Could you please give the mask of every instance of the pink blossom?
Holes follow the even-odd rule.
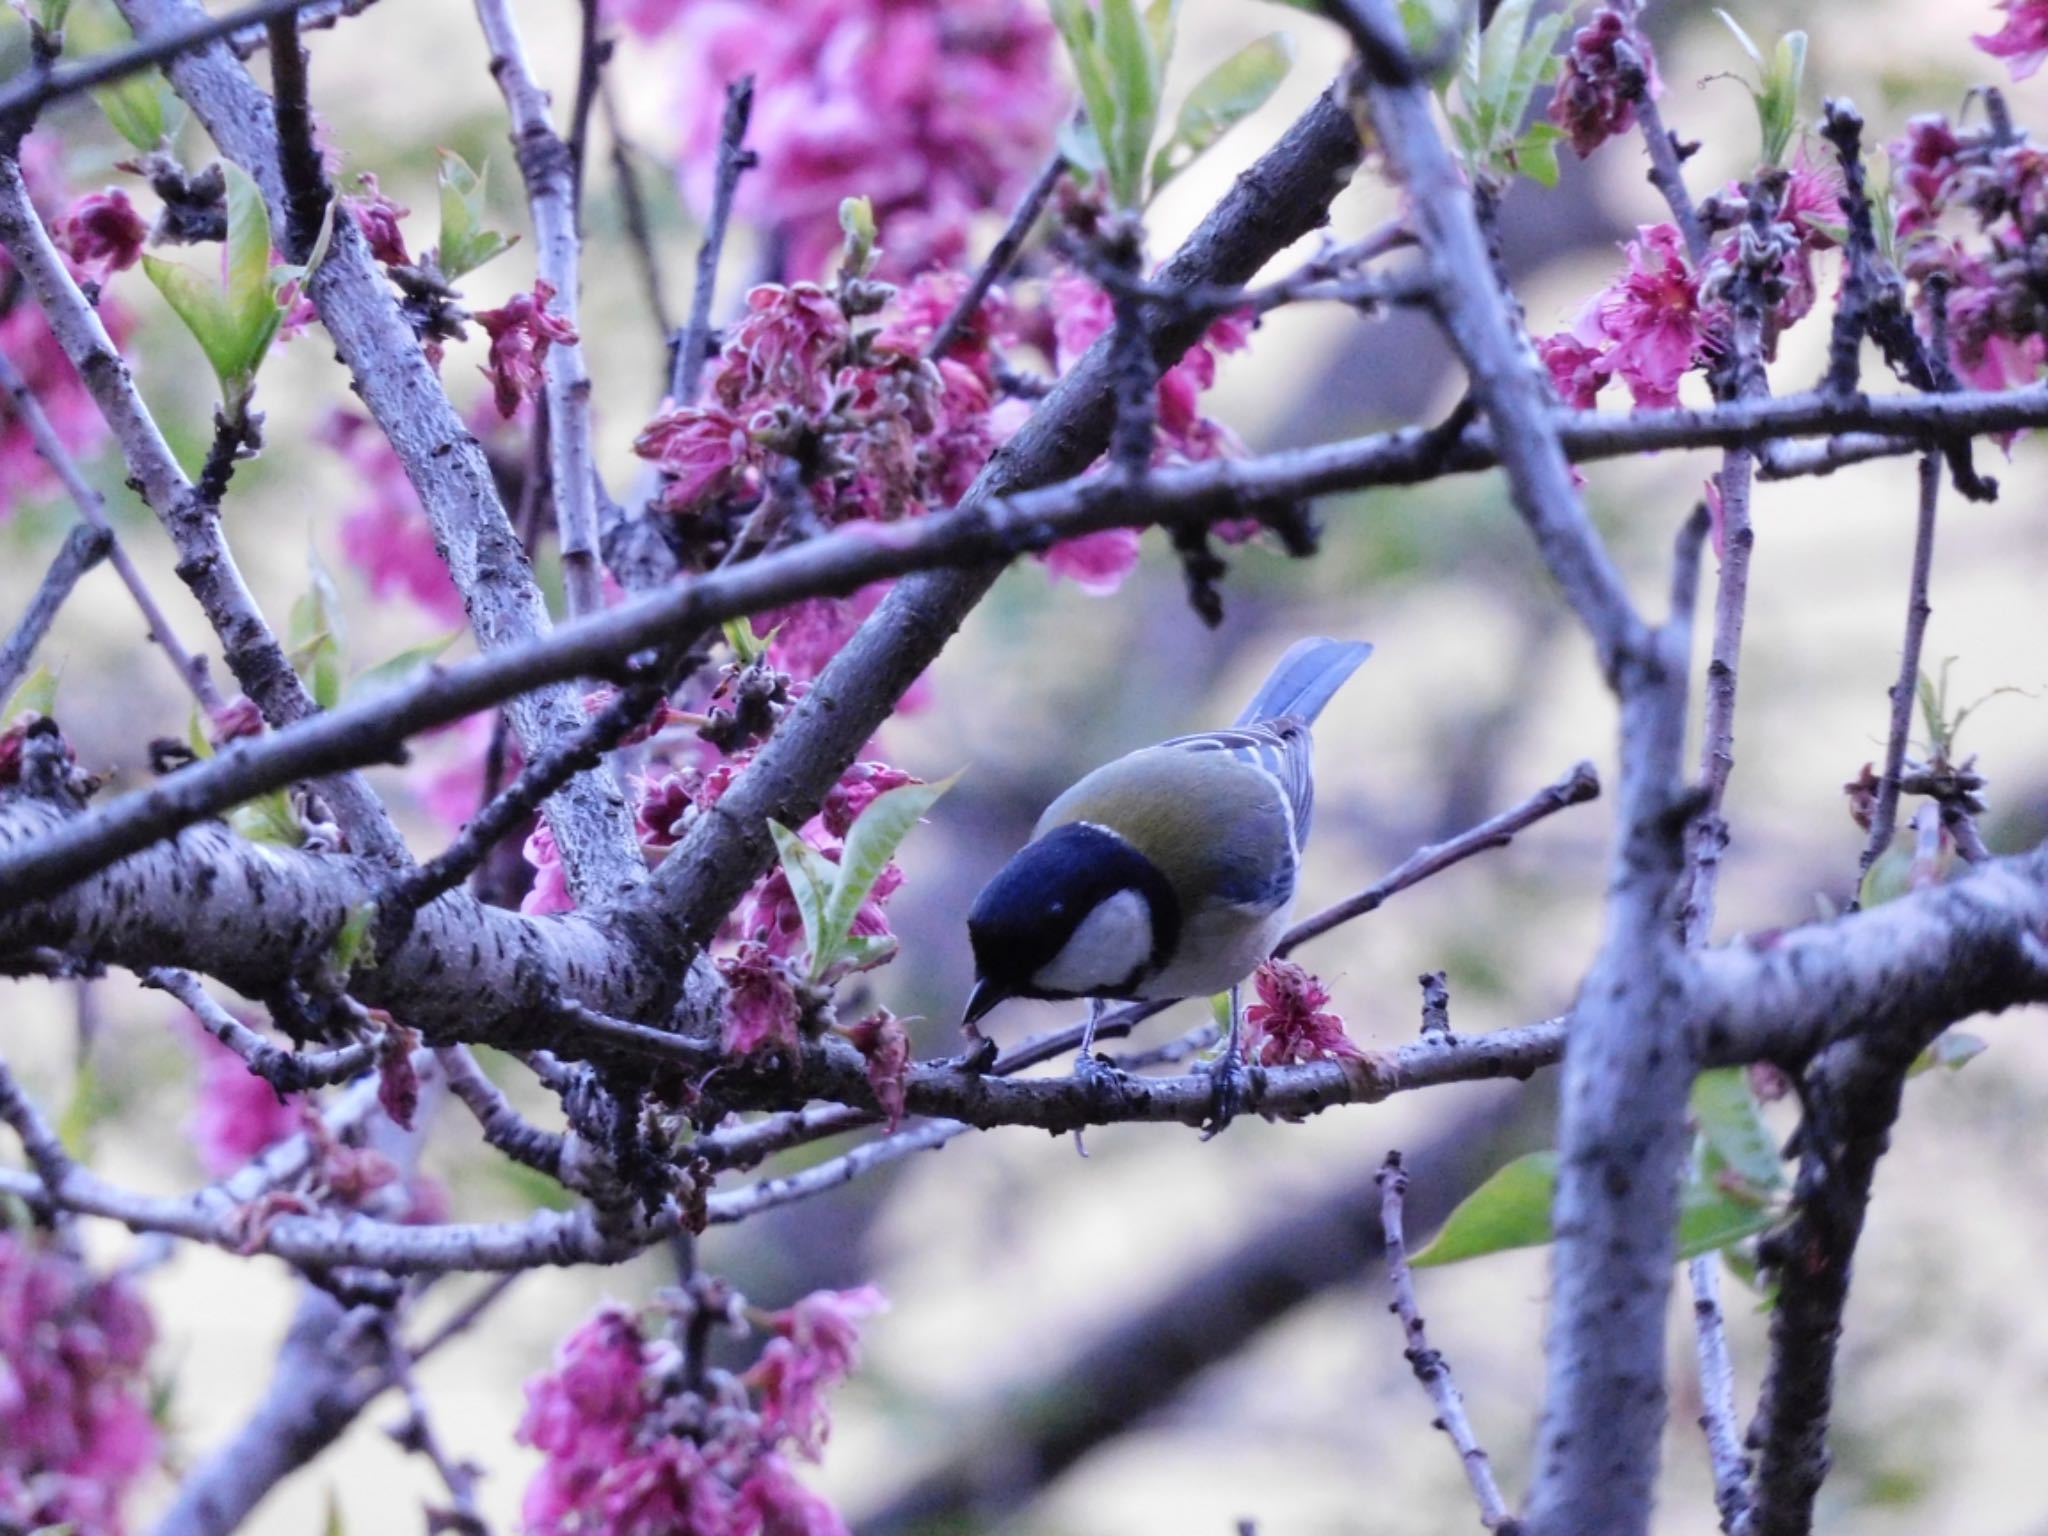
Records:
[[[2048,0],[1999,0],[1998,8],[2006,13],[2005,25],[1995,35],[1973,34],[1972,42],[1989,55],[2007,60],[2013,80],[2024,80],[2034,74],[2048,56]]]
[[[237,696],[209,712],[207,738],[217,748],[235,740],[258,736],[265,730],[265,724],[259,707],[245,695]]]
[[[886,1120],[886,1128],[892,1132],[900,1126],[905,1114],[907,1072],[910,1059],[910,1042],[903,1024],[888,1009],[882,1009],[846,1029],[846,1037],[861,1053],[867,1064],[868,1080]]]
[[[1646,76],[1642,86],[1653,100],[1663,94],[1652,49],[1625,10],[1604,5],[1575,33],[1563,57],[1561,73],[1548,108],[1549,120],[1568,134],[1575,153],[1583,160],[1610,138],[1629,131],[1636,121],[1635,94],[1625,73],[1623,53],[1633,54],[1632,65]]]
[[[851,340],[851,329],[835,298],[818,285],[807,283],[756,285],[746,296],[746,313],[727,336],[709,380],[710,394],[731,409],[748,409],[766,402],[790,402],[815,410],[823,407],[834,371],[844,358]]]
[[[1679,231],[1669,223],[1641,227],[1638,238],[1626,246],[1627,269],[1620,279],[1596,298],[1593,311],[1598,330],[1612,343],[1605,358],[1628,386],[1638,407],[1659,408],[1676,405],[1679,378],[1713,348],[1709,321],[1701,303],[1697,275],[1689,269]]]
[[[135,266],[150,230],[123,190],[115,187],[79,199],[55,230],[56,244],[81,269],[100,277]]]
[[[761,1456],[739,1490],[731,1536],[849,1536],[846,1525],[829,1503],[802,1485],[784,1457],[773,1452]]]
[[[798,1032],[799,1008],[791,966],[768,945],[750,938],[741,944],[735,954],[717,959],[717,966],[729,989],[721,1041],[725,1054],[739,1059],[772,1045],[793,1055],[802,1047]]]
[[[1597,392],[1613,377],[1613,367],[1603,352],[1587,345],[1567,331],[1536,340],[1536,348],[1549,373],[1559,397],[1573,409],[1588,410],[1595,408]]]
[[[822,824],[831,836],[843,839],[859,817],[877,797],[894,789],[921,784],[925,781],[883,762],[865,761],[851,765],[827,795],[821,813]]]
[[[463,603],[441,556],[429,520],[387,438],[366,417],[338,409],[316,431],[315,438],[341,455],[363,486],[365,499],[345,516],[340,534],[344,557],[369,579],[372,595],[380,599],[401,592],[443,622],[460,623],[466,618]]]
[[[523,856],[534,871],[533,883],[519,905],[521,912],[528,915],[556,914],[573,910],[576,906],[553,833],[545,821],[540,820],[522,847]]]
[[[382,194],[375,174],[364,172],[356,178],[358,193],[341,198],[343,206],[355,221],[375,259],[387,265],[412,265],[399,222],[411,212]]]
[[[1346,1036],[1341,1017],[1327,1010],[1331,995],[1316,977],[1294,962],[1270,958],[1255,972],[1254,981],[1259,1000],[1246,1010],[1245,1019],[1250,1031],[1246,1046],[1249,1059],[1270,1066],[1364,1056],[1363,1052]]]
[[[1133,528],[1111,528],[1059,542],[1039,556],[1054,579],[1065,578],[1092,596],[1114,593],[1140,561],[1141,532]]]
[[[679,35],[677,97],[685,117],[682,182],[687,199],[700,215],[710,207],[726,84],[746,74],[755,78],[755,101],[748,139],[760,165],[739,183],[740,215],[778,232],[793,274],[822,275],[841,241],[836,215],[841,199],[858,194],[872,199],[887,273],[910,273],[964,256],[970,219],[984,209],[1008,207],[1049,150],[1068,98],[1055,62],[1054,33],[1041,7],[1022,0],[614,0],[614,9],[629,25]]]
[[[475,312],[473,317],[490,337],[489,359],[481,371],[491,380],[499,414],[508,420],[515,415],[524,401],[534,398],[542,388],[544,362],[551,345],[575,346],[580,339],[573,326],[546,308],[556,292],[545,279],[537,280],[531,293],[516,293],[500,308]]]
[[[760,1415],[765,1439],[789,1439],[799,1452],[816,1461],[831,1430],[824,1396],[851,1373],[858,1361],[861,1323],[887,1309],[887,1301],[873,1285],[846,1291],[817,1291],[771,1318],[779,1337],[771,1340],[745,1380],[761,1394]]]
[[[1897,233],[1903,238],[1933,226],[1948,201],[1960,169],[1961,141],[1949,121],[1939,114],[1926,114],[1910,119],[1905,136],[1888,147],[1899,192],[1897,199]]]
[[[667,477],[659,502],[661,509],[679,516],[703,511],[713,500],[727,493],[751,466],[755,456],[744,422],[732,412],[720,406],[690,407],[668,410],[645,427],[633,445],[636,454],[657,464]]]
[[[215,1178],[226,1176],[298,1130],[300,1105],[295,1097],[281,1097],[269,1082],[252,1072],[245,1061],[209,1033],[196,1017],[187,1017],[198,1073],[197,1097],[186,1128],[205,1172]],[[255,1027],[248,1018],[241,1021]]]
[[[120,1506],[132,1483],[157,1462],[161,1448],[148,1408],[147,1356],[155,1335],[151,1317],[126,1279],[94,1277],[69,1253],[11,1232],[0,1232],[0,1527],[24,1530],[67,1524],[80,1536],[120,1536],[125,1529]]]

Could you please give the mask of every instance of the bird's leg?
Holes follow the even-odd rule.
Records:
[[[1244,1063],[1241,1041],[1242,1022],[1241,985],[1233,985],[1229,992],[1229,1026],[1225,1050],[1210,1069],[1212,1089],[1210,1120],[1203,1134],[1204,1141],[1221,1133],[1244,1107],[1249,1097],[1250,1079]]]
[[[962,1029],[969,1043],[966,1051],[951,1063],[963,1071],[977,1076],[985,1074],[994,1067],[999,1055],[997,1041],[983,1033],[977,1024],[965,1024]]]
[[[1074,1068],[1076,1076],[1092,1079],[1114,1070],[1096,1056],[1093,1049],[1096,1034],[1107,1007],[1105,1000],[1097,998],[1089,1000],[1089,1011],[1084,1027],[1084,1031],[1075,1059]]]

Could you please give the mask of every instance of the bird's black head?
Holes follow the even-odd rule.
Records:
[[[1155,865],[1119,836],[1092,824],[1072,823],[1058,827],[1019,851],[984,888],[967,916],[978,981],[965,1018],[970,1025],[1006,998],[1112,997],[1122,995],[1165,964],[1178,939],[1180,912],[1174,893]],[[1068,948],[1092,917],[1098,919],[1083,941],[1099,962],[1091,975],[1082,955]],[[1137,920],[1116,925],[1101,910],[1120,897],[1125,899],[1115,914],[1131,913]]]

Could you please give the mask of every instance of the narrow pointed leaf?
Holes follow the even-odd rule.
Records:
[[[770,822],[770,830],[802,920],[811,957],[811,973],[815,978],[836,957],[828,940],[824,909],[835,873],[834,868],[815,847],[789,828]]]
[[[485,225],[489,162],[479,170],[472,169],[458,153],[442,149],[438,176],[440,223],[437,259],[442,274],[453,282],[506,251],[516,241]]]
[[[1553,1239],[1551,1212],[1556,1190],[1557,1158],[1553,1150],[1527,1154],[1506,1164],[1457,1205],[1435,1237],[1412,1260],[1417,1267],[1447,1264],[1496,1252],[1547,1244]]]
[[[45,717],[54,716],[59,676],[46,665],[39,665],[16,689],[0,712],[0,727],[7,725],[23,712],[31,710]]]
[[[1739,1067],[1704,1071],[1695,1080],[1689,1103],[1702,1137],[1732,1171],[1757,1189],[1773,1190],[1783,1186],[1784,1173],[1776,1142],[1762,1119],[1761,1107],[1751,1087],[1747,1072]]]
[[[824,929],[836,946],[848,936],[860,909],[895,852],[908,833],[957,779],[957,775],[932,784],[902,786],[880,795],[863,811],[848,833],[824,913]]]
[[[357,674],[347,685],[345,696],[350,702],[356,702],[410,682],[433,665],[463,633],[458,630],[422,645],[411,648]]]
[[[1101,46],[1116,107],[1115,127],[1108,139],[1112,188],[1122,206],[1135,209],[1144,201],[1144,181],[1159,103],[1160,73],[1147,30],[1133,0],[1101,0]]]
[[[1292,39],[1285,33],[1275,33],[1251,43],[1218,65],[1197,83],[1180,108],[1171,138],[1161,148],[1153,162],[1152,181],[1154,192],[1213,145],[1234,126],[1264,105],[1288,74],[1294,55]]]

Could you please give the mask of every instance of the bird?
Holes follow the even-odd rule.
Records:
[[[986,1070],[996,1054],[979,1021],[1008,998],[1090,1001],[1075,1071],[1086,1077],[1106,1069],[1092,1054],[1093,1037],[1108,1000],[1170,1000],[1230,993],[1229,1043],[1213,1069],[1212,1135],[1228,1124],[1243,1096],[1240,985],[1270,954],[1289,924],[1313,808],[1312,725],[1373,649],[1369,643],[1317,637],[1291,646],[1232,727],[1171,739],[1124,755],[1087,774],[1046,807],[1029,841],[986,883],[966,917],[976,974],[961,1025],[972,1043],[968,1063]]]

